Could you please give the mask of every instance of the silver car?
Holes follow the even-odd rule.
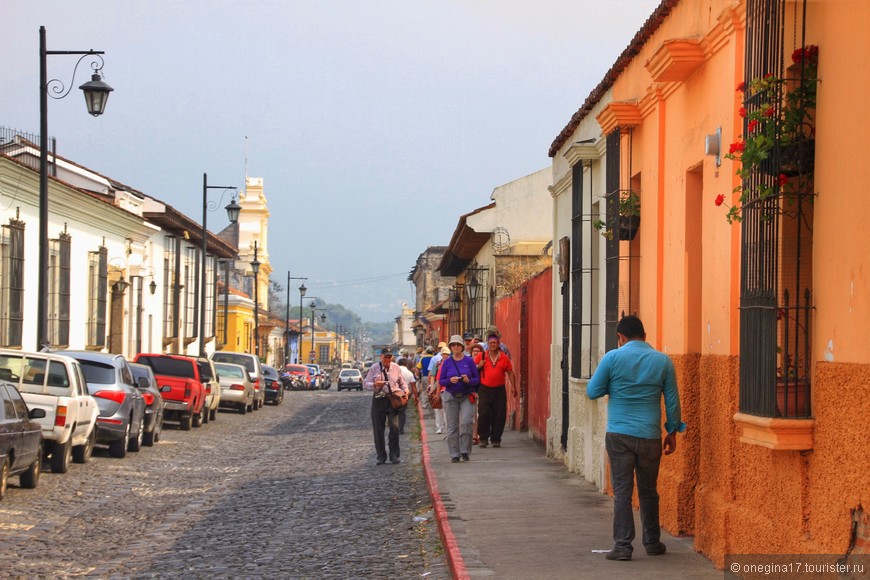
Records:
[[[255,391],[246,368],[238,364],[214,362],[214,364],[219,380],[221,389],[220,406],[237,408],[242,415],[253,409],[255,402]]]
[[[140,451],[143,440],[145,421],[145,399],[137,387],[128,363],[123,355],[86,351],[62,351],[56,354],[62,354],[78,360],[84,374],[89,394],[96,399],[99,410],[97,421],[97,442],[108,444],[110,455],[117,458],[122,458],[126,456],[127,451]]]
[[[265,396],[265,380],[262,369],[262,364],[260,360],[256,355],[247,353],[240,353],[225,351],[219,351],[212,354],[212,360],[216,363],[229,363],[241,365],[246,369],[248,373],[255,392],[255,398],[253,406],[254,411],[264,406]]]

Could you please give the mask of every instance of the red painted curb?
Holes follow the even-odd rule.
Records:
[[[441,539],[446,551],[447,561],[454,580],[465,580],[470,578],[464,564],[460,549],[448,521],[448,515],[440,495],[434,470],[432,469],[428,442],[428,436],[426,432],[422,406],[418,397],[417,401],[418,415],[421,427],[422,459],[423,468],[433,505],[434,512],[438,526]]]

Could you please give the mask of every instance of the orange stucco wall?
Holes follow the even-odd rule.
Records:
[[[678,453],[663,460],[659,484],[662,524],[673,533],[695,534],[695,547],[721,566],[727,553],[846,553],[850,545],[853,511],[870,506],[870,436],[866,425],[870,412],[870,350],[865,333],[870,319],[870,249],[865,233],[870,197],[865,193],[870,174],[863,128],[870,127],[866,88],[870,86],[870,67],[856,66],[854,56],[866,53],[866,22],[870,21],[870,1],[808,1],[807,44],[819,44],[821,81],[816,114],[816,199],[813,232],[812,406],[815,424],[811,451],[777,451],[740,441],[741,429],[732,419],[738,410],[740,227],[727,224],[724,210],[712,202],[719,193],[734,200],[735,164],[724,158],[720,167],[704,151],[704,137],[721,127],[723,153],[741,132],[735,83],[742,79],[745,3],[720,0],[687,0],[678,4],[613,85],[613,101],[634,102],[643,120],[621,128],[623,150],[630,150],[630,170],[623,164],[622,186],[640,188],[642,223],[639,234],[639,315],[644,321],[650,343],[672,356],[677,369],[687,433],[679,438]],[[655,82],[645,65],[666,40],[699,38],[704,49],[704,63],[679,82]]]

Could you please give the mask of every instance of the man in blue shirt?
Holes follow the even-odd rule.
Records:
[[[631,501],[636,473],[644,546],[648,555],[660,555],[666,553],[666,546],[660,540],[659,511],[659,496],[657,492],[657,480],[662,451],[666,456],[676,450],[676,433],[684,431],[686,426],[681,420],[681,410],[674,366],[670,358],[645,342],[646,334],[640,318],[632,315],[624,317],[617,323],[618,349],[605,353],[587,387],[587,396],[593,400],[609,394],[605,443],[610,464],[612,485],[614,492],[614,548],[605,557],[610,560],[631,560],[635,530]],[[662,444],[661,427],[661,396],[665,398],[667,419],[665,426],[667,434]]]

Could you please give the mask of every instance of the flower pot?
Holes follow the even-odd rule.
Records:
[[[782,417],[803,417],[808,416],[807,379],[788,379],[788,391],[786,395],[786,381],[782,378],[777,378],[776,387],[776,406],[777,416]]]
[[[635,238],[640,222],[640,215],[631,215],[629,216],[619,216],[619,240],[624,241],[630,241]]]
[[[781,174],[791,177],[798,175],[812,173],[814,168],[815,139],[803,139],[774,147],[771,151],[770,159],[761,167],[764,172],[775,176]]]

